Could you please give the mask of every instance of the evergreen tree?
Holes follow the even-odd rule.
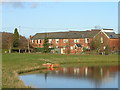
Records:
[[[18,30],[19,29],[15,28],[13,36],[13,47],[17,48],[19,45],[19,35]]]
[[[49,45],[51,44],[48,43],[48,39],[49,38],[45,37],[43,46],[44,48],[44,53],[49,53],[50,52]]]

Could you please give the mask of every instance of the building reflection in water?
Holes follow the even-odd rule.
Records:
[[[47,78],[48,74],[50,74],[54,76],[67,77],[77,78],[75,79],[80,78],[90,80],[93,84],[94,82],[94,84],[96,88],[100,88],[100,86],[104,80],[104,82],[108,82],[112,81],[112,80],[111,76],[115,77],[113,76],[117,74],[115,73],[119,73],[117,72],[120,71],[120,70],[119,66],[108,66],[102,67],[98,66],[100,67],[73,67],[75,68],[71,67],[63,67],[55,69],[54,67],[53,71],[49,71],[51,72],[49,73],[45,73],[45,81],[47,81]]]

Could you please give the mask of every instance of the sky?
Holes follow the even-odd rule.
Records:
[[[2,31],[9,32],[14,32],[14,28],[19,28],[19,33],[27,37],[30,35],[33,35],[37,33],[49,32],[68,31],[81,31],[93,29],[96,25],[97,26],[101,28],[113,28],[116,33],[118,33],[118,2],[15,2],[11,2],[7,3],[7,2],[2,4]]]

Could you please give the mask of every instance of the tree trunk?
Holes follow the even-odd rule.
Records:
[[[9,53],[11,53],[11,46],[9,49]]]
[[[19,52],[20,54],[20,50],[19,48]]]
[[[9,53],[11,53],[11,49],[9,49]]]
[[[29,52],[30,54],[30,49]]]
[[[28,41],[28,53],[30,53],[29,41],[29,38]]]
[[[25,52],[26,54],[26,50],[25,48]]]

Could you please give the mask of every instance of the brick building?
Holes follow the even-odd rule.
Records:
[[[114,52],[120,51],[120,40],[119,35],[115,34],[115,32],[113,32],[113,29],[102,29],[99,33],[95,35],[93,39],[95,38],[96,39],[100,40],[101,44],[101,47],[104,48],[108,45],[113,53]]]
[[[57,51],[58,52],[62,54],[69,53],[81,53],[83,50],[83,48],[90,49],[90,46],[89,45],[91,41],[92,40],[96,38],[100,38],[99,39],[101,42],[101,46],[102,44],[104,48],[108,44],[113,51],[118,51],[119,44],[119,40],[118,35],[116,35],[113,31],[113,29],[105,29],[97,30],[93,29],[95,30],[79,31],[74,31],[62,32],[58,32],[42,33],[38,33],[33,36],[30,37],[30,42],[34,48],[43,48],[44,38],[47,37],[49,41],[50,45],[49,48],[55,48]]]

